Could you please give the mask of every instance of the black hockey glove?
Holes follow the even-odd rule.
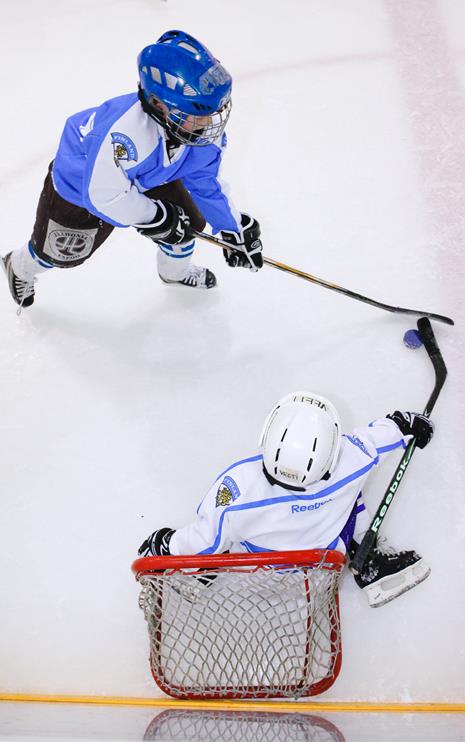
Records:
[[[420,413],[395,411],[391,414],[387,415],[387,418],[392,420],[396,423],[403,435],[414,435],[417,447],[421,449],[427,445],[433,436],[434,426],[430,419],[426,416]]]
[[[151,223],[144,225],[135,225],[138,232],[156,242],[163,242],[173,245],[186,242],[193,236],[189,217],[186,213],[183,208],[168,201],[158,200],[152,202],[157,208],[154,218]]]
[[[161,528],[152,533],[143,543],[138,550],[138,554],[142,557],[155,556],[166,556],[170,555],[169,544],[171,538],[175,532],[175,530],[170,528]]]
[[[231,244],[231,249],[227,248],[223,250],[224,258],[230,267],[245,267],[255,272],[259,270],[263,266],[262,245],[260,238],[260,226],[257,220],[245,213],[241,213],[241,228],[239,232],[235,232],[227,230],[220,230],[222,240]]]

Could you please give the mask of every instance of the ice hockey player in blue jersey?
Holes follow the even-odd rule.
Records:
[[[19,306],[30,306],[34,300],[34,283],[37,275],[54,267],[69,268],[82,264],[104,242],[115,227],[133,227],[157,244],[158,273],[163,282],[210,289],[217,283],[213,272],[190,263],[194,248],[194,231],[202,231],[206,223],[232,247],[224,251],[226,262],[233,267],[246,267],[255,271],[263,266],[260,227],[256,219],[235,209],[219,177],[223,151],[226,146],[225,127],[230,113],[232,80],[227,71],[202,43],[182,31],[173,30],[163,34],[156,43],[144,48],[138,57],[139,91],[115,98],[71,116],[66,122],[56,156],[50,166],[39,202],[32,237],[24,247],[7,254],[3,259],[11,294]]]
[[[413,434],[420,449],[426,446],[433,434],[432,422],[422,414],[397,411],[343,436],[339,416],[333,404],[322,396],[308,392],[294,392],[279,401],[266,419],[260,440],[260,453],[232,464],[216,480],[198,508],[196,518],[191,524],[177,530],[162,527],[151,534],[140,547],[139,556],[253,552],[311,549],[333,549],[353,554],[371,522],[363,500],[362,489],[373,469],[390,452],[406,446]],[[431,571],[415,551],[396,551],[379,540],[360,574],[354,575],[357,585],[365,591],[370,605],[376,607],[387,603],[426,579]]]

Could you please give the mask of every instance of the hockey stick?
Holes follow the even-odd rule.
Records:
[[[376,543],[378,532],[394,496],[398,489],[416,447],[416,439],[412,438],[407,447],[387,489],[376,513],[350,564],[351,569],[357,572],[361,571],[367,558]],[[435,377],[435,385],[424,410],[424,414],[429,417],[433,409],[447,376],[447,369],[434,335],[430,322],[425,316],[418,320],[417,325],[422,341],[434,367]]]
[[[270,258],[264,256],[262,261],[266,264],[283,271],[297,276],[318,285],[340,293],[351,298],[390,312],[425,317],[450,325],[454,325],[454,321],[450,318],[439,314],[410,309],[401,307],[397,307],[374,300],[333,283],[329,282]],[[194,235],[206,241],[220,246],[223,248],[231,249],[231,245],[213,236],[203,232],[195,231]]]

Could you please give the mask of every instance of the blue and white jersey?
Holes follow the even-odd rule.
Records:
[[[166,132],[143,110],[136,92],[108,100],[98,107],[74,114],[66,122],[54,163],[53,179],[56,190],[66,200],[85,209],[117,227],[150,223],[157,209],[144,193],[153,187],[179,179],[190,192],[195,203],[215,232],[224,229],[238,231],[240,223],[240,216],[227,196],[227,192],[219,177],[223,150],[226,146],[226,136],[216,143],[200,147],[179,146],[169,157],[166,144]]]
[[[392,420],[384,418],[375,421],[365,428],[356,429],[352,434],[343,436],[338,463],[329,480],[321,480],[302,492],[288,490],[278,485],[271,484],[264,475],[262,455],[256,455],[233,464],[219,476],[200,505],[194,523],[175,531],[170,541],[170,552],[175,555],[220,553],[228,550],[232,552],[257,552],[302,549],[329,548],[346,551],[340,536],[351,514],[358,496],[367,478],[383,456],[393,450],[406,446],[410,436],[402,436],[398,427]]]

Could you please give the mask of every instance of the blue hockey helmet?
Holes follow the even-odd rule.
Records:
[[[231,76],[205,46],[187,33],[179,30],[171,30],[163,34],[155,44],[150,45],[143,49],[138,58],[141,100],[145,110],[157,120],[178,143],[201,146],[209,144],[217,139],[223,132],[230,113],[232,80]]]

